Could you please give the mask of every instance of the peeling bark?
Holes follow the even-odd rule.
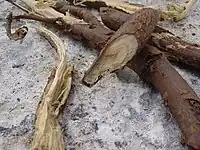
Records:
[[[189,43],[182,40],[170,34],[166,33],[161,33],[159,34],[156,33],[152,34],[152,43],[158,48],[164,52],[166,52],[170,54],[169,59],[174,60],[178,63],[189,66],[192,66],[193,68],[200,69],[200,45],[194,44]]]
[[[155,46],[165,53],[168,59],[172,62],[174,62],[185,66],[188,67],[200,70],[200,45],[196,44],[189,43],[183,40],[166,30],[158,26],[157,25],[153,34],[152,33],[152,38],[150,39],[148,43]],[[126,13],[110,8],[101,8],[101,13],[100,13],[103,23],[109,28],[116,31],[130,16],[131,15]]]
[[[139,54],[139,50],[142,49],[150,37],[152,32],[153,32],[157,23],[159,19],[159,14],[156,10],[149,8],[145,8],[138,11],[131,16],[110,39],[102,50],[99,56],[94,62],[87,72],[86,71],[85,75],[83,79],[83,82],[90,86],[94,85],[101,77],[114,71],[120,69],[126,65],[126,63],[130,61],[138,52]]]

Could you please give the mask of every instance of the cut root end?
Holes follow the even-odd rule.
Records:
[[[121,36],[115,40],[109,43],[108,44],[102,51],[100,55],[95,61],[85,75],[83,79],[83,81],[86,85],[91,86],[98,82],[98,81],[101,77],[124,67],[128,61],[130,61],[132,58],[136,53],[138,49],[138,45],[137,40],[134,35],[130,35],[126,34]]]

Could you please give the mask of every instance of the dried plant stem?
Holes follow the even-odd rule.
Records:
[[[179,19],[181,19],[186,17],[191,11],[193,6],[195,5],[198,0],[188,0],[190,1],[186,4],[185,9],[181,14],[181,17],[183,17]]]
[[[187,3],[179,4],[174,3],[168,4],[168,11],[165,12],[165,15],[170,16],[171,16],[171,18],[175,21],[179,21],[187,17],[187,16],[191,11],[192,7],[194,6],[197,1],[198,0],[189,0]]]
[[[63,44],[61,40],[54,34],[50,31],[43,27],[39,26],[38,29],[39,33],[47,39],[50,43],[56,50],[59,56],[60,60],[60,62],[57,68],[52,70],[52,73],[42,95],[41,101],[38,106],[36,114],[35,133],[33,138],[32,149],[33,150],[64,150],[64,144],[63,137],[60,125],[59,124],[58,117],[60,113],[61,110],[65,104],[69,94],[71,88],[72,78],[73,67],[68,66],[67,62],[65,49]]]

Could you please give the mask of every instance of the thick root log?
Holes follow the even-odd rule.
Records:
[[[166,105],[170,110],[172,114],[178,122],[180,126],[182,133],[182,143],[190,146],[198,150],[200,149],[200,123],[199,125],[200,117],[199,115],[200,111],[200,99],[192,89],[187,83],[170,64],[165,57],[159,50],[154,47],[150,46],[146,46],[139,55],[133,58],[132,62],[128,66],[133,69],[141,78],[150,82],[159,90]]]
[[[153,45],[160,49],[161,51],[165,52],[168,59],[173,62],[180,64],[200,70],[200,45],[188,43],[188,42],[182,40],[178,37],[177,37],[168,31],[158,26],[156,26],[156,28],[153,34],[152,33],[152,37],[149,41],[149,44]],[[111,8],[107,8],[103,7],[105,8],[101,8],[101,13],[100,13],[103,23],[109,28],[116,31],[125,21],[131,16],[128,14]]]
[[[112,30],[117,31],[120,27],[122,25],[128,20],[131,15],[118,10],[106,7],[101,7],[100,10],[100,14],[102,21],[104,24],[106,26]],[[171,33],[173,35],[172,33],[165,29],[157,25],[154,32],[159,33],[165,32],[167,33]]]
[[[139,50],[142,49],[150,37],[152,32],[153,32],[157,23],[159,19],[159,15],[157,11],[153,9],[149,8],[145,8],[138,11],[131,16],[120,28],[111,38],[101,52],[99,56],[94,62],[90,68],[86,73],[83,79],[84,83],[85,83],[89,86],[91,86],[95,84],[102,76],[108,74],[125,66],[138,52],[139,54]]]
[[[77,24],[75,24],[71,26],[71,30],[66,32],[66,33],[70,35],[74,38],[88,44],[90,46],[96,49],[102,49],[111,37],[111,34],[112,36],[114,32],[112,30],[104,28],[104,27],[95,26],[87,25]]]
[[[101,7],[100,10],[100,14],[102,21],[104,24],[105,25],[112,30],[117,31],[120,27],[123,24],[127,21],[130,16],[130,14],[125,13],[121,11],[118,11],[118,10],[106,7]]]

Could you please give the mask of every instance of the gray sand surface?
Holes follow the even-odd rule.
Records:
[[[181,134],[177,123],[170,113],[165,107],[159,93],[147,85],[133,72],[126,68],[122,70],[105,77],[93,87],[89,88],[81,84],[81,79],[84,73],[89,67],[97,55],[96,51],[90,49],[81,43],[70,38],[64,35],[53,28],[56,34],[60,36],[65,45],[69,60],[75,62],[77,71],[74,78],[73,87],[62,117],[60,119],[65,137],[65,144],[67,149],[72,150],[187,150],[188,148],[180,145]],[[40,37],[33,25],[31,21],[21,21],[22,24],[27,24],[29,31],[22,44],[17,41],[10,41],[6,35],[4,18],[11,10],[15,14],[23,13],[4,0],[0,0],[0,75],[0,150],[26,150],[30,149],[31,140],[34,132],[34,121],[36,109],[45,84],[53,66],[57,64],[58,58],[54,50],[44,38]],[[167,22],[163,22],[162,26],[168,29],[185,40],[195,43],[200,43],[200,7],[198,2],[188,18],[177,23]],[[183,77],[195,91],[199,96],[200,92],[200,73],[176,67],[176,68]],[[141,4],[165,4],[172,1],[166,0],[141,0]],[[132,2],[139,2],[139,0],[132,0]],[[16,69],[16,65],[21,66]]]

